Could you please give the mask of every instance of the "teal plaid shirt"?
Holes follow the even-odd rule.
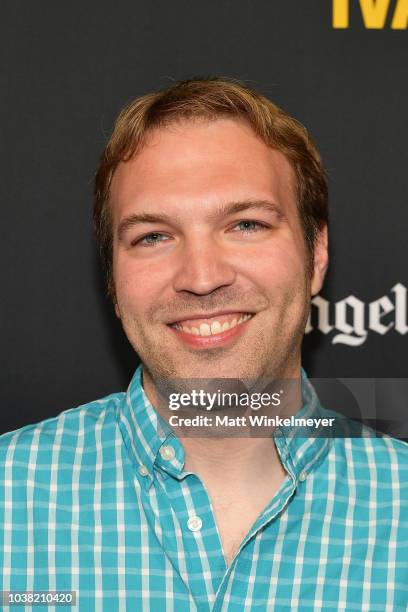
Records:
[[[371,436],[346,438],[275,436],[275,443],[288,477],[248,532],[230,566],[226,565],[211,503],[203,484],[197,476],[184,470],[183,446],[168,427],[159,427],[158,416],[143,392],[139,367],[126,393],[117,393],[0,437],[0,591],[77,591],[77,610],[169,612],[210,611],[216,612],[322,610],[407,612],[408,596],[408,445],[392,438]],[[323,411],[309,382],[304,378],[304,412]]]

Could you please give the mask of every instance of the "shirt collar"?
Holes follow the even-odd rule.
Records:
[[[302,407],[294,416],[298,419],[327,419],[335,417],[335,426],[331,428],[320,425],[318,428],[313,425],[306,427],[281,426],[277,428],[274,437],[276,446],[283,464],[286,469],[292,476],[294,480],[303,479],[323,461],[333,443],[339,415],[323,408],[320,403],[317,395],[305,371],[301,369]]]
[[[142,366],[140,365],[137,369],[121,402],[118,407],[117,418],[127,450],[134,466],[140,475],[147,488],[152,484],[155,467],[159,469],[165,478],[167,474],[180,479],[183,475],[184,457],[184,448],[168,424],[153,407],[143,389],[142,382]],[[274,440],[283,465],[294,480],[302,479],[316,467],[325,457],[333,441],[333,436],[328,428],[314,428],[298,430],[292,427],[279,426],[275,431]],[[296,414],[296,418],[326,418],[333,415],[322,408],[315,391],[306,374],[302,368],[301,377],[303,406]]]
[[[142,366],[139,365],[118,408],[117,417],[120,429],[131,460],[146,486],[150,486],[154,476],[154,468],[157,467],[174,476],[180,476],[184,465],[184,449],[171,428],[152,406],[142,386]],[[170,446],[173,450],[169,451]]]

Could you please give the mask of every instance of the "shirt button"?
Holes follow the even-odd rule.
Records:
[[[190,517],[187,523],[188,529],[191,531],[198,531],[201,529],[202,525],[202,520],[197,516],[192,516],[194,517]]]
[[[305,481],[307,477],[307,473],[304,471],[302,471],[299,476],[299,481],[303,482],[304,481]]]
[[[173,447],[169,445],[170,446],[162,446],[159,451],[161,456],[164,460],[170,460],[174,459],[175,455],[175,451]]]
[[[141,465],[138,470],[141,475],[143,476],[147,476],[149,473],[147,467],[143,465]]]

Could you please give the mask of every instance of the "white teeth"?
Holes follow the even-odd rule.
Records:
[[[200,326],[200,335],[203,336],[207,336],[211,335],[211,329],[209,325],[205,323],[202,323]]]
[[[222,331],[222,327],[220,323],[217,321],[216,321],[211,324],[211,334],[216,334],[221,332]]]
[[[233,328],[238,325],[246,321],[253,316],[250,314],[242,314],[238,319],[234,318],[230,323],[227,321],[221,324],[219,321],[215,320],[210,325],[206,323],[202,323],[199,327],[192,327],[191,329],[181,323],[177,323],[173,325],[176,329],[192,335],[201,336],[205,336],[215,335]]]

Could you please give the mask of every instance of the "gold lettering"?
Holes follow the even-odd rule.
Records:
[[[349,28],[349,0],[333,0],[333,7],[332,20],[333,28],[340,29]]]
[[[390,4],[390,0],[360,0],[360,6],[365,26],[370,29],[380,29],[384,27],[388,10]]]
[[[408,29],[408,0],[398,0],[391,25],[391,29]]]

